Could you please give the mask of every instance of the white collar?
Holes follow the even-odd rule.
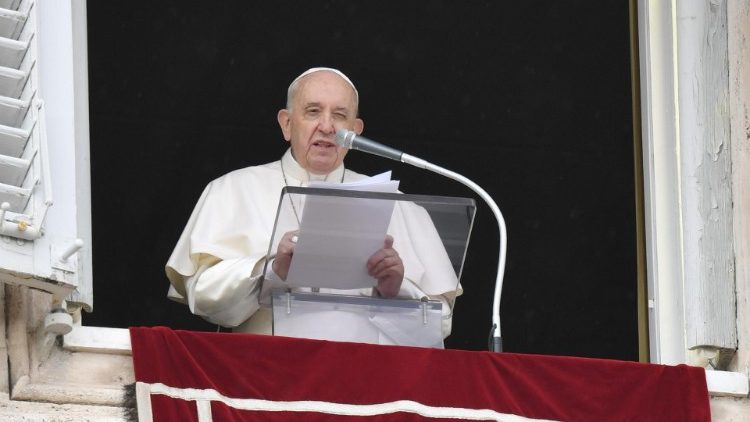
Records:
[[[293,179],[302,183],[302,185],[306,185],[311,181],[321,181],[338,182],[342,180],[345,172],[345,168],[343,164],[341,164],[329,174],[319,175],[310,173],[297,162],[293,156],[290,148],[289,147],[283,156],[282,156],[280,164],[286,177]]]

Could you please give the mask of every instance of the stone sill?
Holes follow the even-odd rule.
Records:
[[[706,377],[708,389],[711,396],[724,396],[746,398],[750,395],[750,383],[748,377],[744,374],[736,372],[707,370]]]
[[[90,327],[77,325],[73,327],[72,331],[63,337],[63,348],[68,351],[131,355],[131,344],[128,330],[121,328],[95,327]]]

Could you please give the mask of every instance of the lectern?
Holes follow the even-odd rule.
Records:
[[[443,320],[451,317],[456,296],[461,292],[460,280],[476,209],[475,201],[470,198],[418,195],[321,188],[286,187],[282,191],[263,275],[260,298],[261,304],[273,308],[273,335],[380,344],[391,344],[443,348]],[[366,259],[383,246],[386,235],[394,237],[393,246],[398,252],[404,264],[405,275],[399,297],[386,299],[378,296],[373,288],[378,281],[366,274]],[[284,281],[272,271],[272,261],[281,238],[293,230],[298,239],[288,276]]]

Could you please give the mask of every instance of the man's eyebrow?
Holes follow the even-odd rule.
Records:
[[[309,102],[304,105],[305,110],[306,109],[311,108],[318,108],[322,107],[320,102]],[[348,114],[350,112],[350,108],[345,106],[340,106],[338,107],[334,107],[333,111],[340,112],[344,112]]]

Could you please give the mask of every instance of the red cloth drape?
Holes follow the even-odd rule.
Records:
[[[214,421],[285,421],[292,420],[315,421],[422,421],[467,420],[461,417],[436,418],[405,410],[397,404],[403,401],[435,409],[484,409],[503,415],[515,415],[530,419],[584,422],[622,421],[711,421],[704,369],[683,365],[671,366],[599,359],[433,349],[334,342],[257,335],[179,331],[156,327],[130,329],[136,380],[145,385],[162,385],[175,389],[199,389],[231,399],[255,399],[264,405],[279,406],[283,409],[239,409],[221,400],[212,400],[210,406]],[[198,421],[196,401],[152,392],[150,397],[154,421]],[[336,405],[356,405],[355,410],[367,405],[382,405],[382,412],[364,416],[341,415]],[[283,410],[285,403],[323,403],[323,411]]]

